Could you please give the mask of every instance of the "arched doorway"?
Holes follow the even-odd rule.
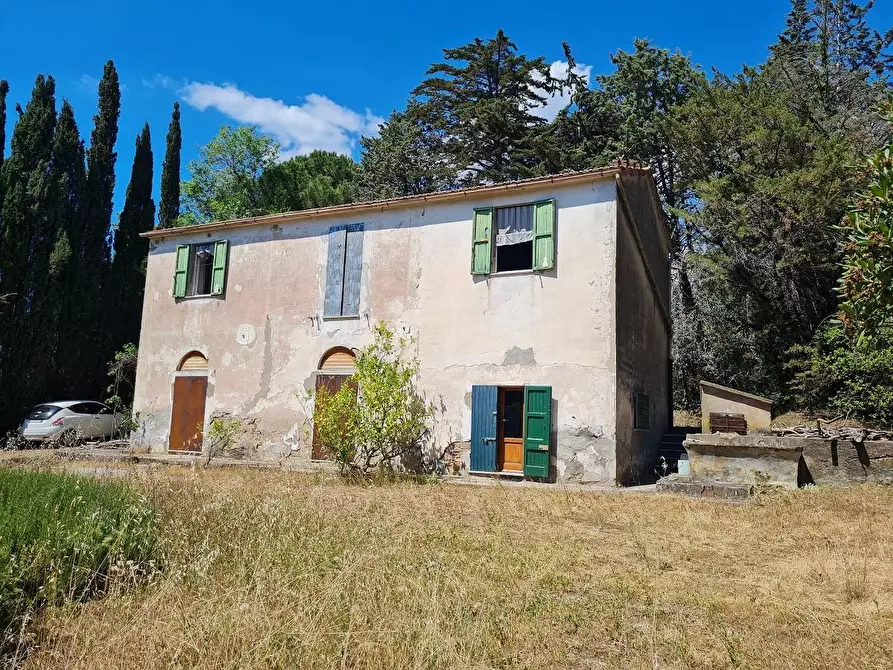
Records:
[[[334,347],[326,352],[320,360],[316,377],[315,386],[317,397],[320,390],[324,388],[331,394],[337,393],[356,371],[356,358],[353,351],[345,347]],[[331,456],[325,451],[318,438],[317,432],[314,427],[311,455],[311,460],[331,460]]]
[[[201,452],[202,448],[205,408],[208,380],[208,360],[201,352],[191,351],[180,360],[174,380],[169,450],[180,452]]]

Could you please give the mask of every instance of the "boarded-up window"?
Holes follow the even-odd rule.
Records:
[[[329,232],[327,265],[323,317],[348,317],[359,316],[361,278],[362,274],[363,224],[351,224],[349,225],[332,227]]]

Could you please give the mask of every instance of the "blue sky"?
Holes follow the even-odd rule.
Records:
[[[429,64],[440,59],[442,48],[493,35],[500,26],[528,56],[544,55],[550,63],[562,59],[561,41],[569,41],[578,62],[591,67],[594,74],[610,71],[609,53],[631,47],[634,37],[644,37],[665,48],[678,49],[703,67],[735,72],[743,63],[759,64],[784,24],[789,0],[751,0],[743,5],[712,0],[640,0],[636,3],[602,0],[567,5],[528,2],[376,3],[343,1],[332,5],[302,2],[168,1],[132,2],[34,0],[5,3],[0,13],[0,77],[10,80],[8,138],[11,134],[15,102],[26,103],[36,74],[45,73],[56,77],[58,99],[67,98],[74,106],[82,135],[88,137],[96,104],[96,83],[106,59],[115,60],[123,87],[119,137],[115,211],[122,209],[136,134],[146,120],[151,126],[156,163],[156,198],[167,126],[173,101],[181,100],[184,178],[186,164],[223,124],[255,123],[279,138],[288,155],[323,148],[357,155],[357,140],[394,109],[402,107],[410,90],[420,81]],[[873,27],[884,30],[893,25],[893,2],[882,0],[870,15]]]

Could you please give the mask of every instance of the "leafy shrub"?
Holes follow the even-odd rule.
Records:
[[[416,387],[419,367],[418,359],[408,353],[414,341],[410,338],[398,337],[382,323],[375,325],[373,343],[361,350],[357,357],[355,374],[334,395],[322,388],[316,395],[314,409],[314,427],[318,440],[338,464],[342,474],[368,475],[375,468],[391,468],[397,460],[419,454],[422,443],[429,432],[429,424],[434,414],[434,407],[425,400]]]
[[[112,582],[129,581],[143,578],[155,571],[154,557],[156,550],[154,513],[147,502],[128,486],[69,475],[19,470],[0,470],[0,654],[20,639],[23,626],[44,605],[83,601],[106,590]]]
[[[891,331],[884,336],[854,343],[847,337],[843,325],[834,323],[819,330],[810,346],[796,347],[791,352],[796,358],[788,365],[795,373],[791,388],[804,409],[819,412],[828,412],[862,420],[875,425],[893,426],[893,340]]]

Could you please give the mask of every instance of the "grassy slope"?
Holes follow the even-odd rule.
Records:
[[[893,490],[869,487],[845,491],[805,490],[733,506],[668,497],[571,493],[555,489],[399,485],[371,488],[348,487],[333,481],[266,472],[164,471],[145,483],[164,520],[169,575],[144,590],[49,612],[40,629],[41,646],[27,667],[108,668],[164,667],[243,668],[482,668],[486,667],[575,668],[889,667],[893,660]]]

